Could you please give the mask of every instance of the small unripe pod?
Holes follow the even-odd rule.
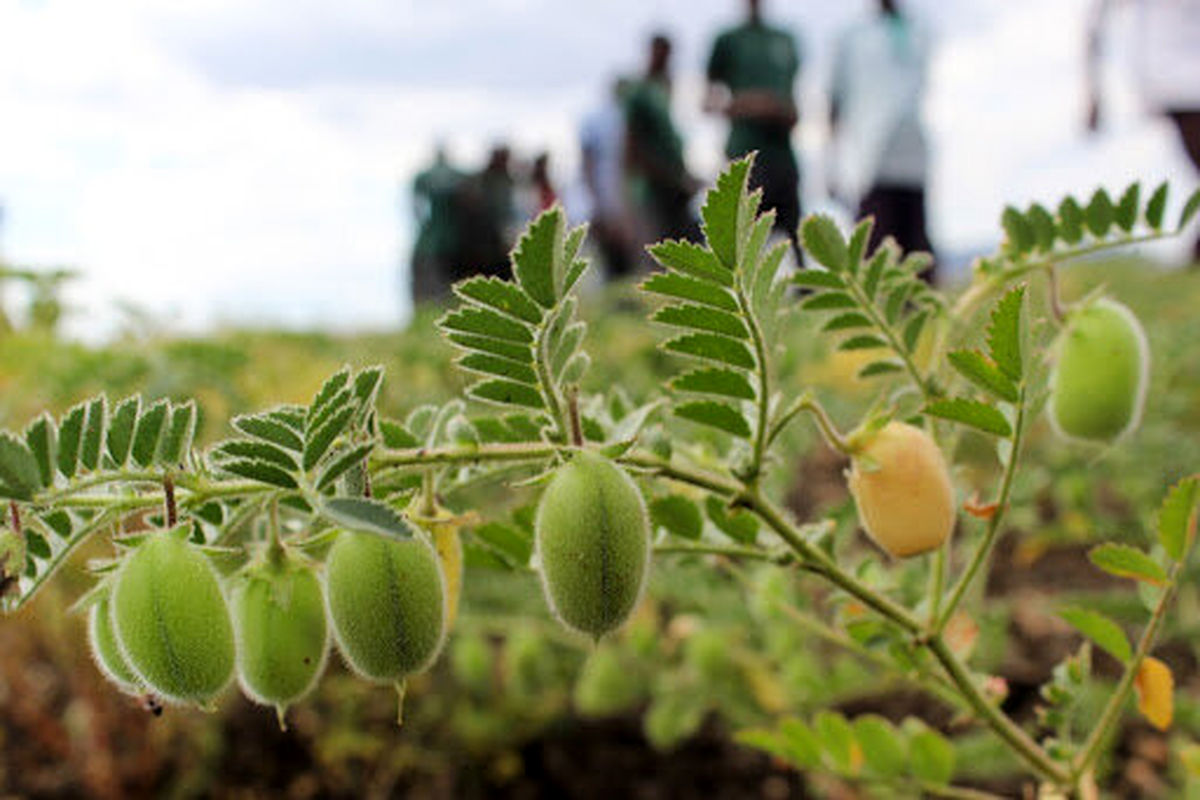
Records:
[[[876,543],[893,557],[908,557],[931,551],[946,541],[954,527],[956,515],[953,488],[946,463],[939,448],[927,432],[906,423],[891,421],[880,430],[867,433],[856,443],[848,478],[849,487],[854,497],[861,524]]]
[[[560,468],[542,496],[536,518],[536,545],[541,563],[541,577],[547,599],[555,615],[567,626],[597,638],[621,626],[636,607],[646,580],[650,559],[650,531],[645,503],[633,480],[612,462],[596,454],[581,452]]]
[[[1111,442],[1136,427],[1140,419],[1149,378],[1149,349],[1141,324],[1127,307],[1113,300],[1103,298],[1071,312],[1059,342],[1049,401],[1050,418],[1056,430],[1067,437],[1104,442]]]
[[[92,655],[98,667],[108,680],[122,692],[131,695],[139,695],[145,691],[137,677],[129,666],[121,652],[111,623],[111,605],[109,593],[105,592],[100,599],[90,607],[88,621],[88,639]]]
[[[435,552],[420,534],[403,541],[368,533],[347,531],[339,535],[329,554],[326,564],[326,596],[330,619],[341,652],[352,669],[363,677],[380,682],[398,683],[409,675],[423,671],[434,661],[442,644],[446,627],[446,599],[443,575]]]
[[[154,532],[124,559],[115,579],[111,602],[111,621],[121,652],[130,668],[147,688],[168,701],[189,702],[206,705],[228,684],[234,673],[235,652],[231,618],[215,572],[206,556],[186,541],[186,530],[179,530]]]
[[[232,607],[236,633],[238,678],[244,693],[255,702],[275,706],[282,716],[284,709],[308,693],[315,685],[324,668],[329,646],[329,636],[321,584],[311,566],[284,556],[251,567],[239,578],[232,594]]]

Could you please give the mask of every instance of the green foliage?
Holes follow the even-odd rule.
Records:
[[[480,377],[467,388],[467,395],[485,402],[546,413],[565,437],[564,407],[567,387],[578,384],[586,371],[589,357],[580,349],[586,325],[576,319],[576,300],[571,293],[587,266],[579,256],[585,228],[569,229],[563,209],[556,207],[541,214],[527,229],[511,255],[515,282],[483,277],[469,278],[453,287],[464,306],[443,316],[438,324],[446,338],[465,352],[457,361],[460,367]]]
[[[948,352],[947,359],[956,372],[985,394],[989,401],[999,401],[1010,406],[1019,404],[1023,373],[1021,338],[1021,318],[1025,287],[1021,286],[1009,291],[996,306],[986,331],[987,354],[973,348]],[[952,421],[992,435],[1007,438],[1014,436],[1014,429],[1007,417],[991,403],[967,397],[934,400],[925,406],[924,413]]]
[[[955,768],[955,754],[953,746],[943,735],[912,718],[899,727],[876,714],[866,714],[851,720],[838,713],[824,711],[817,714],[810,725],[797,718],[785,718],[773,729],[751,729],[738,732],[737,739],[742,743],[770,753],[804,771],[823,767],[845,777],[890,787],[891,792],[902,794],[917,792],[924,786],[945,786],[953,779]]]
[[[559,208],[537,217],[512,253],[513,279],[471,278],[453,288],[460,303],[437,323],[471,379],[463,399],[443,397],[450,385],[437,358],[425,365],[440,391],[417,391],[408,381],[384,394],[381,367],[310,372],[300,398],[232,418],[232,435],[214,443],[187,391],[111,403],[94,386],[60,416],[39,413],[20,435],[0,433],[0,496],[11,502],[1,578],[8,609],[23,605],[92,533],[114,547],[113,557],[87,564],[101,583],[81,600],[95,620],[114,622],[108,655],[138,657],[102,664],[126,692],[147,683],[171,697],[206,703],[220,682],[195,653],[198,629],[223,659],[222,592],[232,586],[238,613],[236,651],[246,694],[274,703],[291,702],[319,678],[326,645],[314,631],[328,620],[350,665],[371,680],[397,683],[435,660],[448,626],[449,582],[430,540],[442,524],[461,534],[467,600],[452,660],[466,687],[447,701],[475,742],[510,735],[480,708],[495,701],[514,719],[547,721],[572,699],[583,713],[605,714],[643,707],[646,736],[656,747],[674,747],[718,710],[744,741],[806,771],[825,771],[882,796],[961,793],[949,782],[973,771],[964,719],[1039,781],[1069,794],[1100,756],[1170,600],[1185,587],[1198,491],[1195,477],[1179,482],[1158,511],[1156,550],[1113,541],[1089,549],[1094,566],[1143,588],[1130,609],[1076,599],[1061,615],[1088,640],[1041,688],[1040,728],[1023,731],[1007,713],[993,673],[1007,620],[1004,609],[968,607],[1000,532],[1050,527],[1025,502],[1037,486],[1059,492],[1057,453],[1018,476],[1019,452],[1041,434],[1031,421],[1045,394],[1046,294],[1036,275],[1076,256],[1163,234],[1166,186],[1144,196],[1141,186],[1002,213],[1005,242],[954,305],[918,277],[929,257],[902,253],[890,239],[869,252],[870,219],[844,235],[828,217],[809,217],[798,233],[814,267],[784,278],[785,241],[770,241],[774,219],[748,185],[752,157],[730,164],[702,206],[704,243],[660,242],[650,250],[662,268],[640,287],[655,298],[651,319],[670,332],[654,354],[646,337],[631,337],[597,372],[603,392],[581,391],[589,362],[575,289],[584,270],[582,228],[569,229]],[[919,432],[938,461],[952,453],[963,468],[958,487],[945,482],[945,531],[983,529],[938,557],[895,563],[857,545],[853,508],[807,494],[837,494],[803,483],[789,508],[774,501],[792,475],[771,472],[802,438],[787,426],[810,413],[829,446],[852,457],[851,481],[865,480],[888,466],[863,450],[873,435],[899,427]],[[819,325],[861,377],[887,376],[885,395],[842,402],[827,414],[802,349]],[[963,714],[947,726],[832,711],[883,677],[912,687]],[[255,576],[282,553],[324,564],[326,597],[313,597],[317,579],[256,594],[257,613],[244,614]],[[191,573],[176,582],[216,602],[190,630],[176,620],[197,617],[154,576],[163,541]],[[174,665],[149,635],[129,648],[118,612],[102,613],[111,581],[139,632],[165,626],[190,663]],[[1089,676],[1092,642],[1120,661],[1124,673],[1098,716],[1087,700],[1101,685]],[[586,659],[579,636],[555,629],[529,573],[540,572],[550,609],[575,629],[608,639]],[[883,515],[915,496],[910,467],[878,500]],[[982,525],[961,525],[957,500],[969,482],[979,493],[996,483],[995,501],[965,504]],[[661,553],[651,598],[637,611],[652,549]],[[1008,441],[988,444],[986,466],[970,462],[981,440],[963,427]],[[306,623],[286,638],[291,602],[301,598]],[[1151,613],[1135,650],[1128,635],[1144,604]],[[690,365],[671,375],[665,397],[652,391],[678,357]],[[601,314],[596,326],[630,326],[616,314]],[[508,612],[536,618],[514,632]],[[991,320],[976,326],[973,312],[991,306]],[[135,594],[124,580],[151,574]],[[845,436],[836,425],[852,416],[858,425]],[[809,579],[825,581],[831,591],[809,592]],[[1183,226],[1200,201],[1185,203]]]
[[[1159,541],[1170,558],[1176,561],[1183,559],[1195,536],[1195,512],[1200,486],[1200,480],[1194,476],[1182,480],[1171,489],[1158,512],[1158,533]]]
[[[871,254],[865,252],[874,222],[869,218],[858,223],[848,242],[830,218],[818,215],[807,218],[801,227],[801,237],[807,251],[825,271],[812,268],[799,272],[792,277],[792,282],[811,291],[812,295],[800,304],[807,311],[838,311],[823,327],[826,332],[848,332],[849,336],[839,337],[838,348],[842,350],[891,349],[892,357],[869,362],[858,372],[861,378],[907,371],[924,393],[937,394],[934,385],[915,365],[917,347],[926,325],[945,311],[942,299],[918,275],[931,264],[927,254],[914,253],[904,257],[890,236]]]
[[[1142,551],[1131,546],[1113,543],[1106,543],[1093,548],[1089,553],[1089,559],[1099,568],[1118,577],[1129,578],[1157,585],[1165,585],[1168,581],[1167,574],[1151,557]]]
[[[1132,657],[1132,649],[1126,636],[1117,623],[1101,613],[1090,609],[1080,608],[1067,608],[1060,610],[1059,615],[1072,626],[1119,661],[1128,662]]]
[[[1139,224],[1143,224],[1151,232],[1161,231],[1167,196],[1167,186],[1164,182],[1154,190],[1143,203],[1140,184],[1134,183],[1124,189],[1115,203],[1109,193],[1102,188],[1096,189],[1085,204],[1072,197],[1063,198],[1055,214],[1051,214],[1042,204],[1033,203],[1023,211],[1011,206],[1005,209],[1002,216],[1002,226],[1006,235],[1004,254],[1016,262],[1066,251],[1089,239],[1096,244],[1120,243],[1140,235]],[[1186,223],[1186,212],[1175,227],[1180,230]]]
[[[664,350],[708,364],[685,372],[673,380],[670,388],[681,397],[673,409],[676,416],[746,440],[761,438],[770,422],[764,412],[771,375],[770,354],[787,283],[779,276],[787,243],[767,244],[774,221],[774,211],[758,215],[762,191],[750,192],[748,182],[753,156],[731,163],[707,197],[702,212],[706,242],[702,245],[667,240],[651,247],[649,251],[664,271],[653,275],[641,285],[643,291],[670,299],[653,314],[652,320],[683,332],[661,344]]]

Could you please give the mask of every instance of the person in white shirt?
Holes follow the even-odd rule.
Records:
[[[836,153],[835,182],[837,193],[857,206],[859,217],[873,216],[875,221],[870,248],[890,234],[905,251],[932,251],[926,226],[925,199],[929,154],[921,117],[930,47],[927,33],[892,0],[880,0],[877,14],[845,31],[836,49],[831,100],[831,127]],[[933,266],[922,277],[933,280]]]
[[[615,81],[605,102],[585,117],[581,126],[580,138],[583,181],[588,193],[591,209],[591,237],[599,249],[610,280],[628,276],[635,266],[635,236],[630,216],[624,169],[626,142],[626,122],[623,102],[629,88],[629,79],[620,78]]]
[[[1175,124],[1186,152],[1195,167],[1200,171],[1200,0],[1137,0],[1135,57],[1138,82],[1143,102],[1152,113],[1164,115]],[[1087,78],[1089,96],[1088,129],[1098,130],[1101,111],[1099,83],[1100,31],[1110,4],[1109,0],[1099,0],[1089,33]],[[1200,265],[1200,236],[1193,246],[1193,261]]]

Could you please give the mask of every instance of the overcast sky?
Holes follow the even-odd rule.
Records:
[[[701,70],[711,35],[738,15],[736,0],[327,0],[0,0],[0,200],[5,208],[0,254],[22,265],[75,265],[87,276],[72,289],[73,331],[94,338],[113,327],[117,300],[134,302],[183,331],[225,322],[356,329],[396,325],[407,313],[403,272],[411,236],[405,186],[440,137],[465,166],[475,166],[491,141],[507,137],[521,155],[548,147],[560,186],[575,181],[577,120],[600,99],[610,75],[639,69],[646,32],[665,28],[677,40],[677,115],[686,132],[693,171],[710,176],[720,166],[721,126],[700,116]],[[1100,137],[1082,138],[1082,29],[1090,0],[912,0],[939,37],[926,113],[935,149],[930,204],[935,245],[954,252],[992,247],[998,237],[995,221],[1004,203],[1057,198],[1063,191],[1170,177],[1178,184],[1176,200],[1196,181],[1169,126],[1142,111],[1123,54],[1123,11],[1114,18],[1106,87],[1113,110]],[[831,37],[866,8],[866,2],[774,1],[766,9],[801,38],[805,48],[803,148],[808,169],[807,206],[821,207],[822,108]]]

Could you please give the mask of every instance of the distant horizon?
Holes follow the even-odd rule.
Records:
[[[722,166],[723,124],[700,115],[701,65],[712,35],[738,18],[742,4],[733,0],[567,3],[544,0],[467,0],[449,7],[367,0],[339,4],[192,0],[168,6],[149,0],[128,0],[97,6],[65,0],[26,0],[0,7],[0,105],[13,122],[0,135],[0,258],[21,266],[72,266],[85,274],[65,298],[76,311],[66,320],[69,334],[95,341],[116,330],[119,300],[150,310],[173,330],[196,333],[216,326],[385,331],[405,322],[407,257],[412,235],[407,185],[441,138],[461,164],[474,167],[490,143],[505,137],[521,155],[548,148],[561,194],[576,180],[578,122],[616,74],[638,72],[646,33],[664,27],[677,39],[675,114],[687,136],[690,167],[707,180]],[[930,191],[931,235],[948,262],[995,248],[1002,206],[1121,187],[1130,180],[1173,180],[1173,209],[1196,182],[1169,124],[1144,113],[1128,65],[1127,18],[1113,14],[1104,84],[1109,113],[1100,136],[1083,136],[1083,27],[1090,0],[937,2],[908,3],[932,25],[938,40],[925,112],[934,152]],[[831,38],[870,4],[776,3],[764,3],[770,18],[797,31],[806,47],[799,146],[805,163],[805,211],[838,211],[824,197],[824,102]],[[1183,251],[1170,245],[1151,251],[1170,260]]]

